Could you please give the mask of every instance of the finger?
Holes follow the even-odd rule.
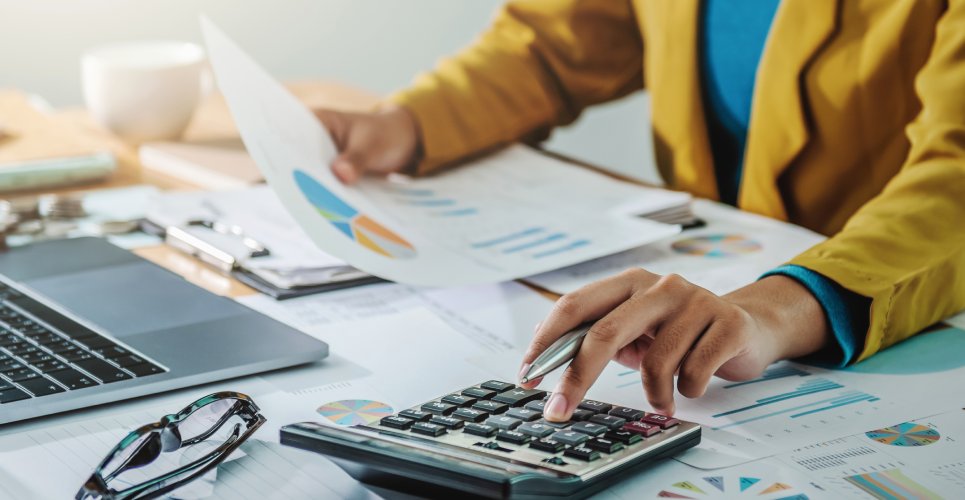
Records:
[[[703,336],[696,344],[680,367],[677,385],[681,394],[689,398],[700,397],[705,393],[711,379],[721,366],[742,353],[747,343],[748,327],[740,312],[730,312],[716,318]]]
[[[641,361],[646,355],[653,340],[650,336],[642,335],[632,342],[623,348],[619,350],[613,359],[620,364],[635,371],[639,369]]]
[[[341,155],[333,161],[331,167],[333,172],[340,181],[345,184],[352,184],[358,181],[362,174],[361,170],[356,163],[345,155]]]
[[[645,356],[641,359],[640,369],[643,385],[648,401],[656,412],[671,415],[675,412],[674,395],[674,375],[686,358],[689,352],[695,345],[713,320],[713,308],[716,297],[708,292],[702,292],[695,288],[696,292],[685,292],[686,305],[660,326]]]
[[[657,328],[674,310],[678,309],[679,297],[668,293],[654,293],[653,289],[662,290],[662,287],[655,287],[648,291],[636,293],[592,326],[583,341],[580,351],[565,371],[546,407],[545,414],[549,420],[566,420],[583,398],[590,387],[617,352],[641,336]]]
[[[633,269],[582,287],[578,290],[562,297],[556,303],[552,311],[540,325],[523,358],[523,364],[531,363],[550,345],[565,333],[585,322],[600,318],[628,299],[638,289],[645,289],[660,277],[641,269]]]

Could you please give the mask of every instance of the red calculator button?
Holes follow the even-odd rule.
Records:
[[[649,437],[661,432],[661,430],[659,426],[654,425],[640,421],[634,421],[628,423],[623,426],[622,430],[640,435],[644,437]]]
[[[642,421],[651,424],[658,426],[662,429],[668,429],[679,424],[679,420],[672,417],[669,417],[653,413],[647,413],[642,419]]]

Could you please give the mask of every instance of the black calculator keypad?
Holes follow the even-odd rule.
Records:
[[[378,423],[367,426],[395,433],[416,434],[448,445],[475,449],[480,452],[573,472],[593,470],[633,456],[639,451],[659,446],[662,436],[693,429],[696,425],[672,418],[590,399],[582,401],[574,411],[571,420],[564,422],[551,422],[542,417],[548,395],[545,391],[521,388],[507,382],[490,380],[383,418]]]

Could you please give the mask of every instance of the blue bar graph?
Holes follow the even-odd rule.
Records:
[[[863,393],[859,393],[842,397],[835,400],[832,400],[828,406],[790,415],[790,418],[797,418],[811,414],[829,410],[839,407],[861,402],[866,401],[872,402],[880,400],[879,398],[869,394]]]
[[[731,427],[742,425],[747,423],[793,412],[818,405],[825,404],[843,406],[843,402],[848,400],[842,398],[855,398],[865,393],[858,391],[850,391],[840,395],[810,403],[799,405],[794,407],[757,416],[734,422],[718,427],[714,427],[715,430],[725,429]],[[818,410],[821,411],[830,409],[834,406],[826,406]],[[866,399],[872,401],[879,399],[877,398]],[[859,401],[857,399],[853,402]]]
[[[730,415],[754,409],[786,400],[820,392],[842,388],[841,384],[825,379],[814,379],[799,385],[795,391],[780,394],[756,400],[755,404],[713,415],[716,418]]]
[[[591,241],[583,239],[584,240],[578,240],[571,243],[562,247],[537,253],[533,255],[533,258],[542,258],[551,256],[566,252],[589,245]]]
[[[723,386],[724,389],[732,388],[785,377],[796,376],[809,376],[811,374],[803,370],[790,366],[784,366],[782,367],[777,367],[766,370],[761,377],[746,381],[734,383]]]
[[[407,205],[426,207],[444,207],[456,205],[456,200],[443,198],[432,198],[430,199],[417,199],[404,201]]]
[[[537,234],[545,230],[541,227],[532,227],[527,229],[495,238],[475,243],[471,245],[474,248],[486,248],[510,242],[517,239]]]
[[[411,188],[399,186],[395,186],[390,188],[397,193],[403,195],[415,197],[425,197],[432,196],[435,194],[433,190],[428,189],[416,188]]]
[[[556,241],[558,241],[567,237],[566,233],[554,233],[542,238],[507,248],[502,250],[502,253],[506,254],[517,253],[521,251],[530,249]]]

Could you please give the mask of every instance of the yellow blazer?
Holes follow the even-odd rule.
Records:
[[[826,276],[850,290],[871,299],[870,325],[861,359],[965,308],[965,0],[783,0],[776,14],[758,70],[739,197],[740,208],[814,229],[831,237],[790,261]],[[543,139],[552,127],[574,121],[584,108],[646,88],[652,97],[652,120],[658,166],[670,187],[713,199],[718,196],[702,104],[698,68],[698,0],[514,0],[504,5],[489,30],[474,44],[392,98],[415,113],[423,133],[425,160],[418,168],[424,173],[475,153],[515,141]]]

